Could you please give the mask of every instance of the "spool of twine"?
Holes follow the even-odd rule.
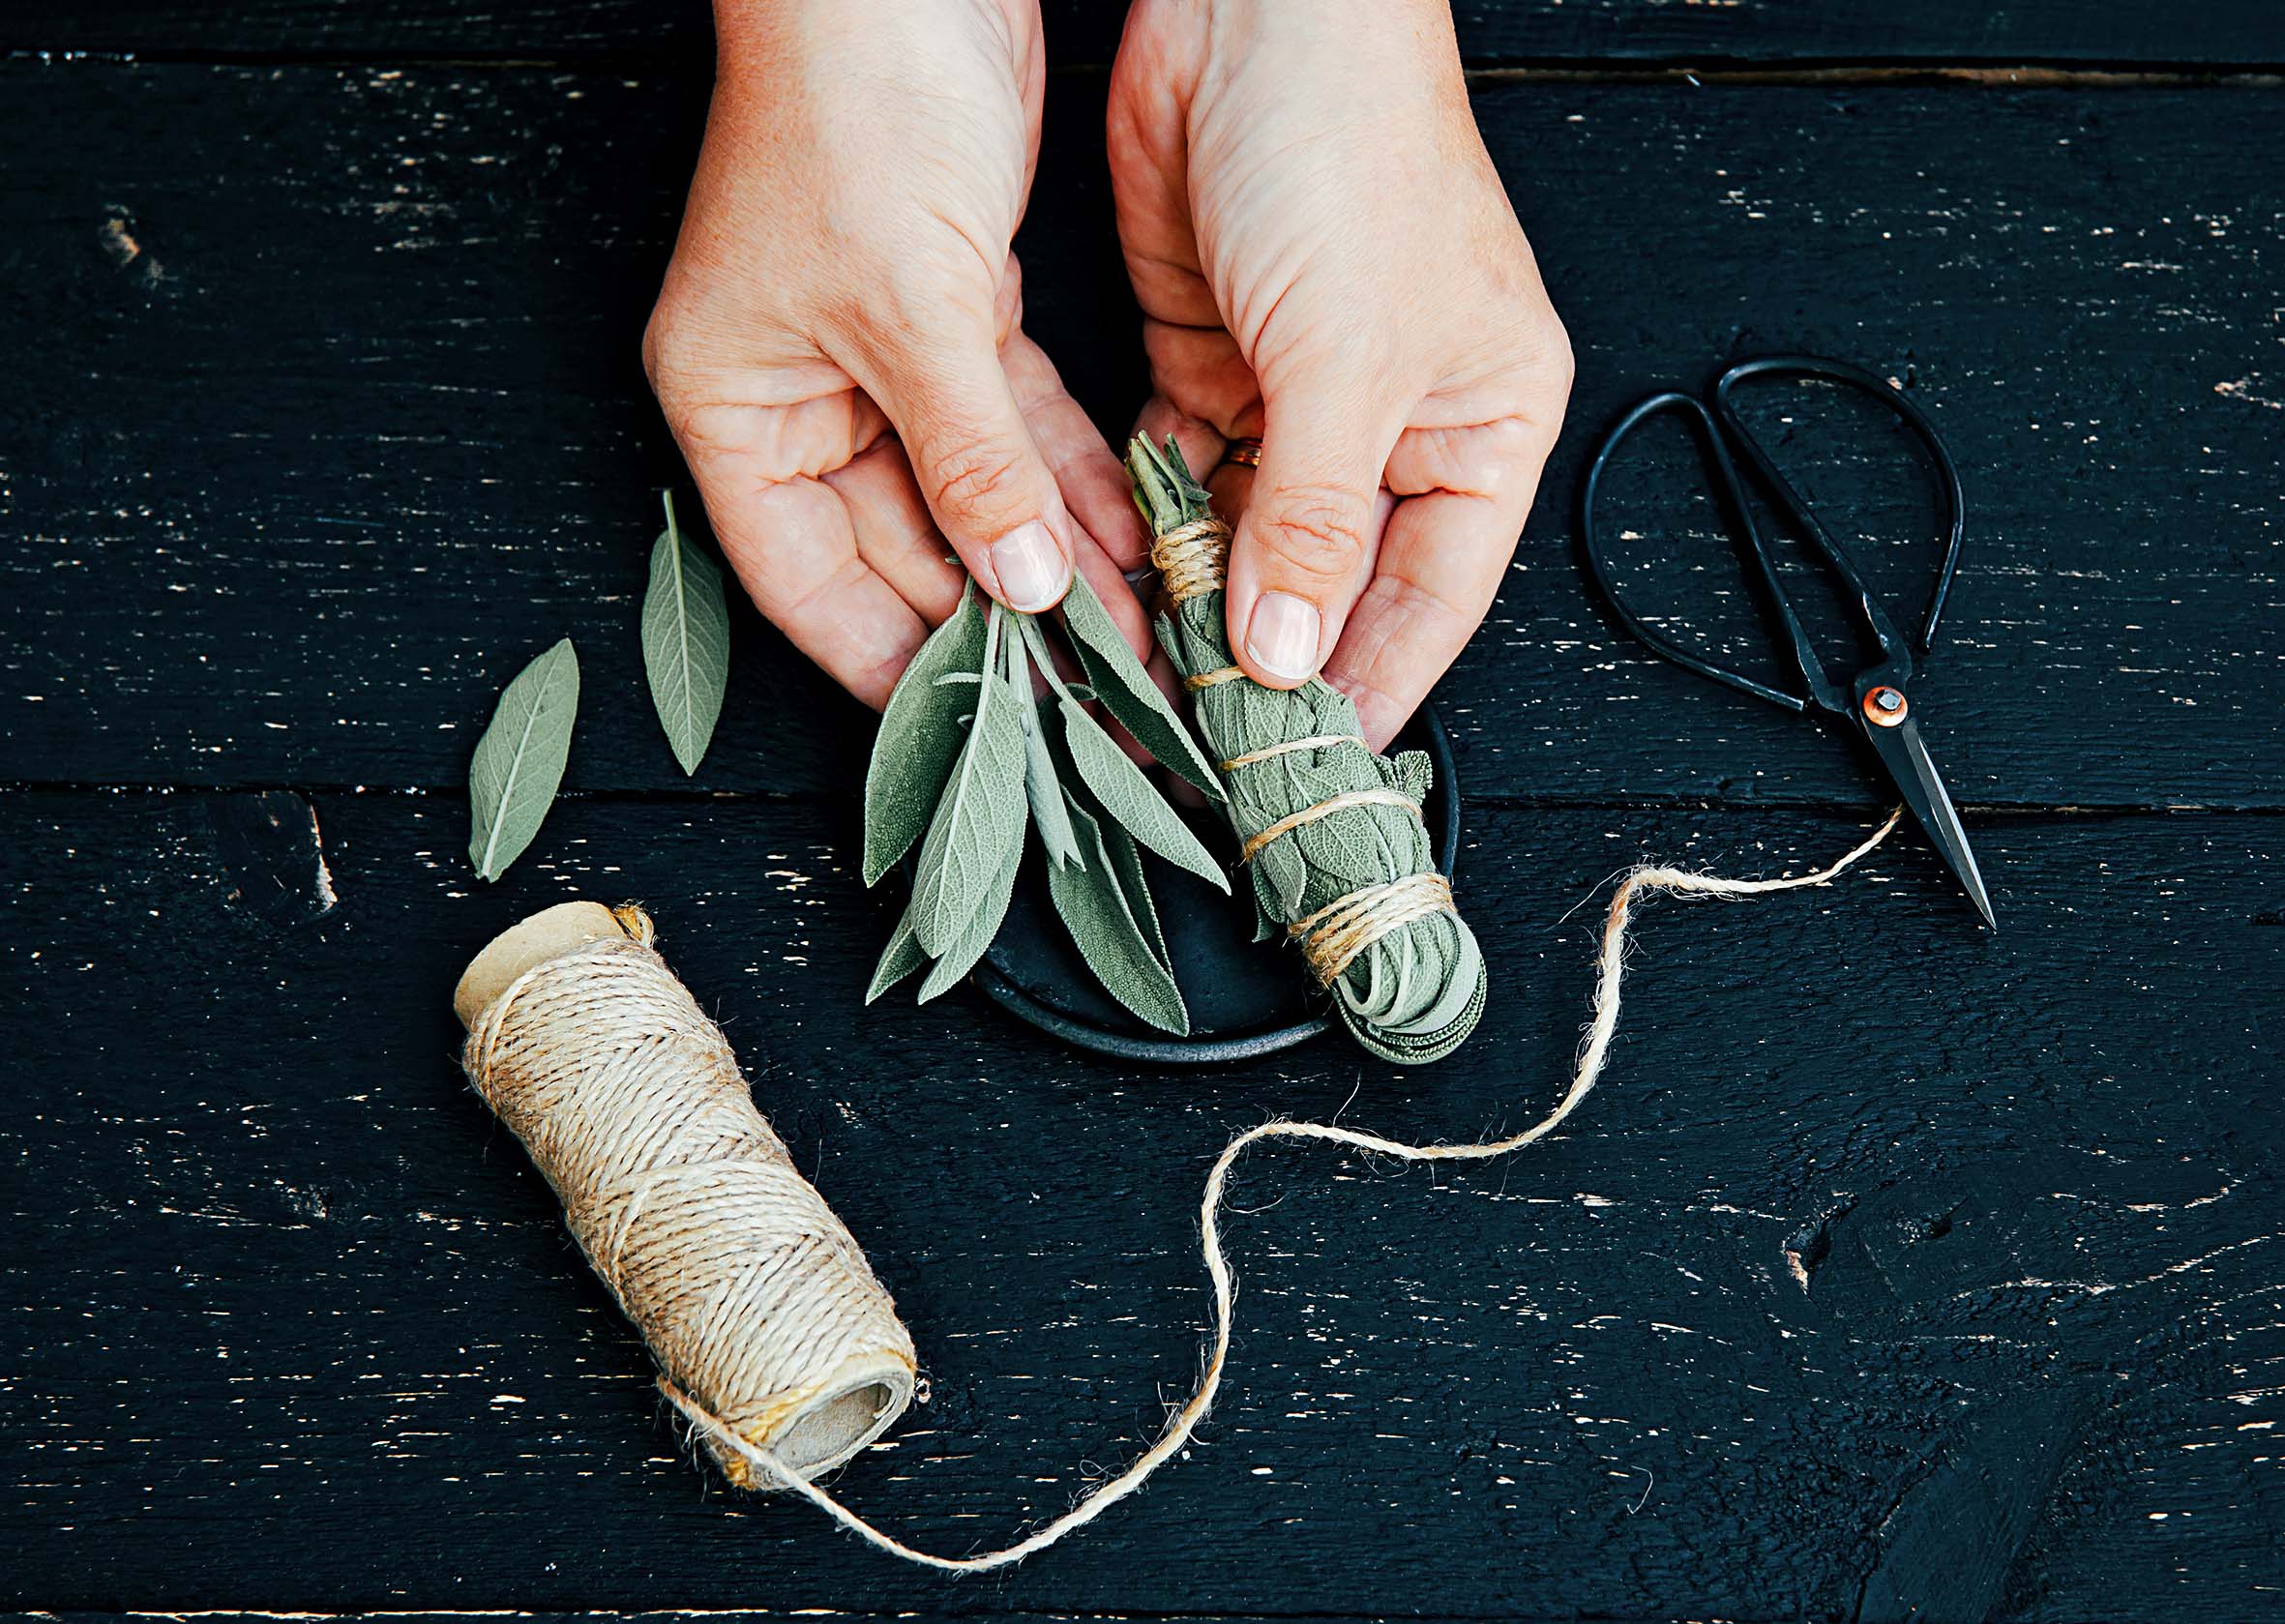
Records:
[[[727,1042],[653,948],[648,916],[582,901],[544,910],[500,935],[472,961],[455,992],[455,1007],[468,1032],[462,1064],[477,1093],[521,1142],[562,1201],[569,1230],[651,1350],[663,1393],[688,1417],[731,1483],[770,1489],[840,1466],[895,1422],[914,1396],[914,1344],[853,1236],[793,1166],[784,1144],[757,1109]]]
[[[846,1459],[896,1420],[912,1393],[913,1345],[850,1235],[786,1162],[784,1147],[756,1111],[723,1038],[649,946],[651,922],[638,911],[573,902],[536,915],[496,940],[471,965],[455,999],[469,1035],[468,1075],[563,1196],[575,1235],[652,1346],[665,1393],[735,1484],[791,1491],[875,1550],[936,1570],[978,1573],[1012,1565],[1094,1521],[1183,1452],[1216,1400],[1231,1347],[1236,1282],[1222,1243],[1221,1215],[1230,1172],[1250,1148],[1273,1139],[1322,1142],[1404,1162],[1491,1161],[1553,1135],[1595,1089],[1617,1033],[1632,909],[1642,898],[1662,894],[1744,898],[1825,884],[1879,846],[1902,817],[1902,808],[1838,860],[1806,874],[1749,881],[1646,864],[1617,885],[1599,935],[1589,1020],[1565,1091],[1534,1123],[1507,1137],[1476,1142],[1408,1143],[1332,1123],[1272,1120],[1239,1133],[1212,1162],[1200,1208],[1202,1256],[1213,1292],[1213,1318],[1199,1380],[1148,1447],[1069,1508],[1012,1543],[953,1557],[914,1548],[855,1512],[811,1478]],[[686,1177],[679,1168],[764,1166],[768,1176]]]

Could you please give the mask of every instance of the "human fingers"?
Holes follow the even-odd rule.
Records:
[[[1268,687],[1290,690],[1315,677],[1337,639],[1373,565],[1379,539],[1373,506],[1397,428],[1362,398],[1367,379],[1321,366],[1265,387],[1263,447],[1251,496],[1235,527],[1228,576],[1226,609],[1235,660],[1251,678]]]
[[[926,635],[926,625],[910,604],[860,556],[846,502],[822,480],[804,475],[777,480],[760,471],[753,455],[733,450],[693,453],[686,444],[686,456],[725,557],[762,613],[798,648],[861,701],[876,709],[884,706],[898,677]]]
[[[882,432],[845,465],[820,476],[846,504],[858,555],[931,625],[941,624],[956,608],[966,576],[923,501],[901,444],[883,428]]]
[[[1047,461],[1035,444],[998,353],[989,295],[972,310],[939,309],[926,312],[926,328],[894,318],[853,320],[832,347],[835,359],[880,406],[898,432],[916,483],[938,530],[988,593],[1010,608],[1034,613],[1057,604],[1069,586],[1076,549],[1075,528]]]
[[[1553,435],[1553,427],[1517,419],[1450,431],[1414,428],[1404,436],[1390,464],[1390,479],[1405,494],[1389,516],[1374,573],[1326,665],[1325,677],[1351,696],[1368,742],[1378,751],[1401,728],[1488,614],[1515,549]]]

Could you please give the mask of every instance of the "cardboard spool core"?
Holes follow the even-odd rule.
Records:
[[[905,1412],[914,1394],[916,1371],[902,1362],[858,1355],[815,1388],[816,1397],[792,1408],[772,1437],[746,1440],[770,1451],[804,1479],[839,1467],[879,1436]],[[470,962],[455,988],[454,1008],[463,1027],[472,1031],[486,1009],[526,972],[595,941],[627,937],[628,931],[609,907],[588,900],[557,904],[531,915],[493,938]],[[709,1448],[733,1483],[748,1488],[771,1488],[749,1461],[709,1438]]]

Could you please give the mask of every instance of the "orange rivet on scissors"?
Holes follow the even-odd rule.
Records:
[[[1902,723],[1908,715],[1909,707],[1905,694],[1896,687],[1882,685],[1867,692],[1862,702],[1862,711],[1866,720],[1875,726],[1893,727]]]

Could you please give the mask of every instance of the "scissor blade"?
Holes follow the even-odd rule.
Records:
[[[1889,728],[1865,723],[1862,729],[1908,806],[1964,887],[1989,927],[1997,930],[1996,917],[1977,866],[1953,805],[1922,743],[1915,722],[1909,716],[1900,723]]]

